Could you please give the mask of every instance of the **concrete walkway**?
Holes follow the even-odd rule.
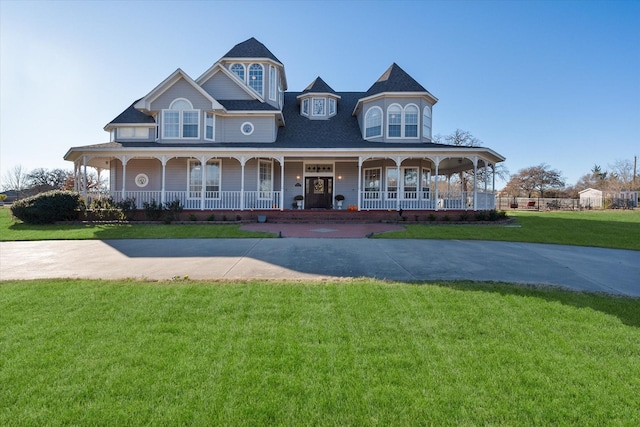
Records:
[[[479,241],[413,240],[324,238],[320,239],[300,238],[268,239],[248,239],[154,239],[67,241],[0,242],[0,280],[47,278],[81,278],[114,279],[129,278],[163,280],[187,276],[192,279],[321,279],[347,277],[365,277],[404,281],[424,281],[466,279],[482,281],[503,281],[520,283],[558,285],[580,290],[595,291],[640,297],[640,251],[632,251],[553,245]],[[334,226],[315,224],[317,228],[330,228]]]

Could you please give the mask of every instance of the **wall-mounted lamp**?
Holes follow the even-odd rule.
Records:
[[[340,175],[338,175],[338,180],[342,180],[342,176]]]
[[[298,174],[296,177],[297,180],[300,180],[300,176]]]

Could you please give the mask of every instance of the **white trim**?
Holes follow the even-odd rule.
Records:
[[[308,117],[309,115],[309,109],[310,99],[308,98],[306,98],[302,100],[301,105],[301,114]],[[305,109],[305,105],[306,107],[306,112]]]
[[[175,98],[170,104],[169,108],[161,110],[162,114],[162,119],[161,128],[162,139],[172,140],[179,139],[195,140],[200,138],[200,109],[193,109],[193,105],[187,98]],[[197,113],[197,119],[195,123],[197,126],[197,135],[192,137],[184,137],[184,112]],[[165,136],[166,125],[165,114],[168,112],[178,112],[178,136]],[[179,110],[171,108],[178,102],[186,102],[192,108]]]
[[[404,117],[403,109],[401,105],[397,103],[392,103],[387,107],[386,116],[386,137],[389,139],[401,139],[403,135],[403,115]],[[394,124],[394,126],[400,126],[400,136],[391,136],[389,130],[389,126],[391,125],[390,116],[390,110],[392,107],[396,107],[399,109],[400,119],[400,124]]]
[[[203,136],[204,140],[213,141],[215,141],[216,123],[216,117],[214,113],[212,112],[208,112],[208,111],[203,114]],[[207,137],[207,119],[209,115],[211,116],[212,120],[212,137],[210,138]]]
[[[247,73],[247,69],[245,64],[237,62],[236,62],[229,64],[229,70],[231,73],[233,75],[239,80],[245,83],[246,83]],[[242,67],[243,77],[241,78],[237,73],[232,70],[232,67],[236,65],[240,65]]]
[[[424,106],[423,113],[422,134],[423,138],[428,138],[431,142],[432,138],[432,110],[431,106],[426,105],[428,106]],[[429,127],[428,126],[429,131],[427,136],[425,133],[425,126],[426,122],[425,117],[428,117]],[[428,116],[424,113],[428,112]]]
[[[264,74],[265,74],[263,65],[259,63],[251,63],[247,68],[247,84],[250,89],[251,89],[263,99],[264,99],[264,93],[265,81]],[[251,69],[254,65],[260,67],[261,73],[261,90],[259,91],[256,90],[252,87],[251,82]]]
[[[377,138],[383,136],[384,128],[384,113],[381,107],[377,106],[371,106],[366,112],[364,116],[364,139]],[[376,135],[367,135],[367,117],[372,110],[378,110],[380,114],[380,133]]]
[[[404,108],[402,114],[402,134],[403,138],[408,139],[416,139],[420,138],[420,133],[421,135],[420,128],[421,130],[420,121],[420,108],[416,104],[412,103],[408,103]],[[407,125],[406,120],[407,110],[410,106],[415,108],[416,120],[415,127],[416,125],[416,136],[406,136],[406,127]]]
[[[323,117],[327,116],[327,111],[326,106],[327,108],[326,102],[327,104],[326,98],[322,97],[312,97],[311,100],[312,100],[311,105],[311,115],[317,117]],[[315,109],[316,101],[322,101],[322,112],[320,113],[316,113],[316,107]]]
[[[275,66],[271,65],[269,65],[269,99],[273,101],[277,101],[277,70]]]
[[[331,117],[337,114],[337,102],[335,98],[328,97],[328,115]]]
[[[274,189],[274,164],[273,159],[266,159],[258,158],[257,177],[257,183],[258,199],[264,200],[272,198],[271,194],[267,197],[263,197],[262,193],[273,193]],[[269,164],[270,168],[270,176],[271,190],[261,190],[260,181],[261,176],[261,172],[260,168],[262,163]]]
[[[362,168],[362,173],[363,187],[362,191],[366,196],[367,189],[369,186],[367,185],[366,178],[367,171],[372,170],[378,170],[378,186],[377,190],[373,190],[370,192],[377,192],[378,197],[366,198],[369,200],[380,200],[382,195],[383,190],[382,171],[383,167],[370,167],[368,168]]]

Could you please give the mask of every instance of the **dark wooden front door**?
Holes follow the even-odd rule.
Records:
[[[325,209],[331,209],[333,205],[332,196],[332,178],[326,177],[306,177],[305,184],[305,208],[308,209],[318,208]]]

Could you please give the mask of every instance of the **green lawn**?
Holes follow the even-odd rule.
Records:
[[[80,224],[46,225],[29,225],[13,219],[9,208],[0,208],[0,241],[64,240],[107,239],[140,238],[234,238],[275,237],[270,233],[255,232],[240,230],[240,224],[204,224],[200,225],[192,224],[183,225],[161,224]]]
[[[610,211],[557,212],[508,212],[509,216],[515,219],[514,223],[494,225],[465,225],[445,224],[441,222],[422,224],[409,224],[404,231],[385,233],[374,237],[383,238],[423,239],[492,240],[563,244],[640,250],[640,210],[626,211]],[[12,219],[8,208],[0,208],[0,241],[25,240],[145,238],[211,238],[274,237],[273,233],[262,233],[239,230],[240,226],[236,224],[176,225],[125,224],[115,225],[78,224],[72,225],[30,225],[16,222]]]
[[[546,243],[628,249],[640,250],[640,210],[609,210],[605,211],[560,212],[508,212],[509,217],[514,217],[516,221],[507,225],[442,225],[442,223],[426,224],[408,224],[405,231],[390,232],[375,236],[379,238],[414,238],[427,239],[488,240]]]
[[[308,425],[509,425],[640,426],[640,299],[495,284],[459,283],[408,284],[361,280],[332,283],[220,282],[155,282],[51,281],[0,283],[0,425],[231,425],[235,426]]]

